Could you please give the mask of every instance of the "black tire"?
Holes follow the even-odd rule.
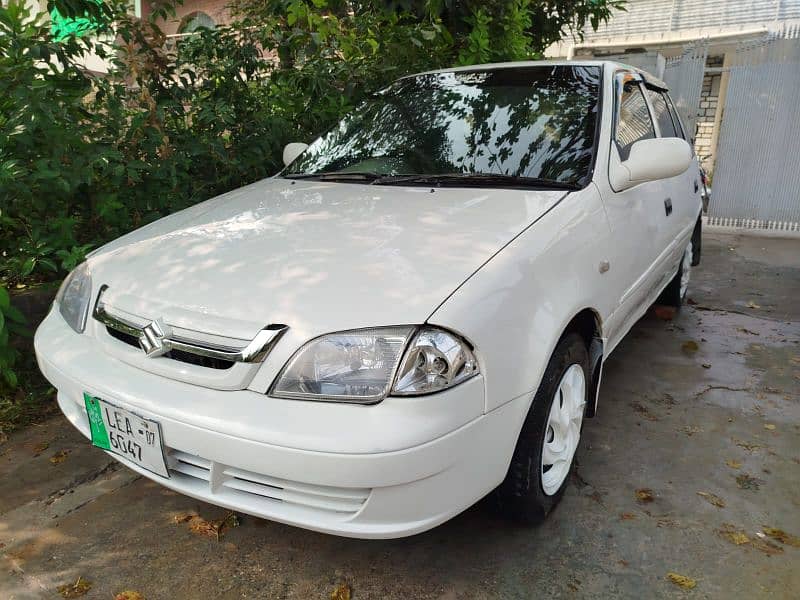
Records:
[[[698,217],[692,236],[692,257],[691,266],[697,266],[701,263],[702,247],[702,218]]]
[[[683,277],[684,261],[682,257],[675,275],[656,301],[655,304],[660,305],[670,306],[679,310],[683,304],[686,295],[686,291],[681,292],[681,282]]]
[[[506,478],[495,492],[496,505],[502,515],[526,524],[536,524],[542,521],[559,502],[570,479],[570,474],[574,465],[574,456],[569,472],[558,490],[550,496],[545,493],[542,483],[542,455],[550,410],[563,375],[571,365],[578,364],[583,368],[586,395],[589,389],[588,354],[585,341],[577,333],[569,333],[562,338],[552,355],[521,430]]]

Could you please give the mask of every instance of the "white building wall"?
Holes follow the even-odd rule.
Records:
[[[595,32],[586,32],[585,42],[601,41],[605,39],[656,34],[670,32],[695,31],[699,30],[714,33],[724,30],[733,32],[737,30],[768,26],[778,21],[793,19],[800,19],[800,0],[629,0],[625,7],[627,11],[617,11],[609,22],[603,25]]]
[[[599,26],[598,31],[586,30],[583,39],[568,37],[550,47],[544,54],[551,57],[563,57],[571,55],[575,48],[623,48],[674,45],[708,37],[713,39],[732,38],[755,34],[776,28],[785,23],[800,20],[800,0],[628,0],[623,11],[615,11],[609,21]]]

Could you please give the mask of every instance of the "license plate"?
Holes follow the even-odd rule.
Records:
[[[130,411],[115,406],[103,400],[84,393],[85,406],[88,414],[93,445],[125,458],[140,467],[164,477],[169,477],[162,446],[160,426],[158,422],[143,418]]]

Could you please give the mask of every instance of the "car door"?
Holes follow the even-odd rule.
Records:
[[[664,285],[671,279],[677,269],[676,265],[682,256],[696,221],[700,204],[699,197],[700,192],[699,169],[694,158],[692,166],[680,175],[662,180],[664,197],[670,208],[670,215],[665,215],[663,225],[660,229],[660,245],[664,251],[656,268],[663,273]],[[666,138],[673,137],[685,139],[682,128],[676,114],[671,111],[669,99],[665,91],[654,86],[645,84],[645,91],[650,105],[657,136]]]
[[[666,102],[676,130],[676,136],[685,140],[692,148],[693,152],[691,165],[684,174],[684,178],[681,190],[682,196],[686,201],[681,206],[681,213],[685,228],[692,227],[692,232],[703,210],[703,185],[699,160],[694,150],[694,140],[688,136],[668,92],[662,90],[662,95]]]
[[[613,234],[614,247],[609,272],[609,281],[618,296],[617,307],[608,320],[609,347],[613,348],[647,308],[647,303],[661,274],[653,271],[663,251],[665,208],[667,189],[663,181],[648,181],[624,190],[615,190],[610,178],[608,184],[601,187],[602,198]],[[614,77],[614,108],[608,170],[618,169],[628,156],[632,145],[637,141],[657,137],[645,94],[642,78],[639,74],[620,70]]]

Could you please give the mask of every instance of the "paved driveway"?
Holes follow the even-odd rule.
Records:
[[[328,598],[341,583],[351,588],[353,599],[380,598],[685,597],[716,598],[735,596],[788,598],[800,595],[800,548],[797,542],[763,527],[800,535],[800,241],[708,235],[703,266],[696,268],[690,294],[692,301],[671,323],[650,315],[638,323],[607,364],[598,417],[586,424],[576,472],[562,504],[540,528],[525,529],[506,523],[480,504],[432,532],[399,541],[364,541],[335,538],[241,515],[239,526],[224,528],[219,538],[206,533],[203,520],[224,519],[226,511],[180,496],[137,476],[92,448],[61,417],[21,432],[0,448],[0,598],[56,598],[58,585],[90,580],[86,598],[110,598],[127,589],[148,598]],[[666,578],[670,571],[694,579],[697,586],[687,591]]]

